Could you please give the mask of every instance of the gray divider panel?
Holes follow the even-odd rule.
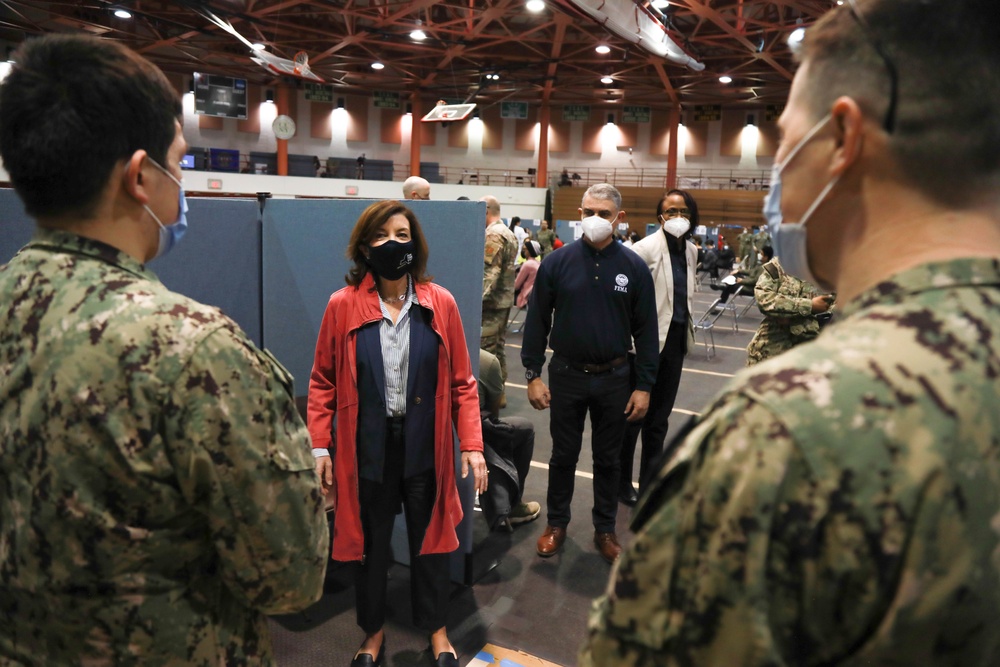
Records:
[[[168,288],[206,304],[218,307],[238,324],[258,347],[262,346],[261,252],[259,206],[254,199],[189,198],[188,231],[180,242],[166,255],[150,262],[148,266]]]
[[[319,328],[330,294],[346,285],[344,278],[350,265],[345,254],[351,232],[362,211],[371,204],[371,200],[275,200],[268,201],[263,214],[263,342],[295,377],[295,391],[298,396],[306,395]],[[449,290],[455,297],[461,314],[474,371],[478,376],[478,353],[481,325],[481,300],[485,227],[485,204],[479,202],[410,201],[409,205],[419,220],[430,250],[428,269],[435,282]],[[458,481],[465,517],[459,528],[460,547],[452,559],[452,579],[461,582],[464,578],[464,555],[471,551],[471,521],[473,517],[473,495],[471,477]],[[394,552],[399,562],[407,562],[405,535],[397,521],[394,537]]]
[[[5,188],[0,190],[0,264],[5,264],[25,245],[29,242],[34,232],[35,224],[25,211],[22,202],[13,189]]]

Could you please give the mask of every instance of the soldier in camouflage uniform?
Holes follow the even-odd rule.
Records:
[[[170,249],[186,225],[178,164],[185,152],[179,99],[160,70],[115,42],[77,36],[50,36],[26,42],[0,92],[0,155],[27,210],[40,224],[35,238],[0,270],[0,586],[0,665],[273,665],[266,615],[300,610],[321,596],[329,534],[307,433],[294,405],[291,377],[271,355],[256,348],[236,324],[219,311],[167,290],[143,264]]]
[[[759,252],[766,246],[772,246],[772,239],[765,227],[759,227],[753,236],[753,247]]]
[[[507,378],[507,367],[504,349],[507,324],[511,307],[514,302],[514,288],[515,278],[514,265],[519,249],[516,237],[504,223],[500,217],[500,204],[494,196],[487,196],[480,199],[487,204],[482,315],[481,348],[495,355],[500,362],[504,383]]]
[[[738,244],[738,260],[742,266],[748,257],[752,257],[752,261],[756,261],[756,250],[754,246],[754,236],[752,228],[747,228],[739,235],[737,240]]]
[[[995,631],[1000,599],[1000,381],[1000,59],[995,24],[985,19],[996,3],[978,0],[847,0],[806,32],[782,127],[772,192],[785,188],[767,207],[771,233],[786,270],[837,290],[841,315],[820,337],[738,374],[704,414],[640,502],[633,524],[638,536],[618,562],[605,595],[596,602],[579,664],[609,666],[991,666],[1000,664],[1000,632]],[[883,252],[886,237],[900,242],[889,256]],[[956,44],[954,49],[928,49],[927,44]]]
[[[786,273],[782,268],[778,258],[773,258],[764,265],[754,288],[755,301],[764,318],[747,348],[747,365],[751,366],[766,359],[777,355],[799,344],[816,338],[820,330],[820,325],[816,315],[828,311],[834,301],[832,295],[821,295],[813,285]]]

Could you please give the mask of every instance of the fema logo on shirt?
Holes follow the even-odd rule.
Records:
[[[628,293],[627,286],[629,281],[627,276],[623,274],[618,274],[615,279],[616,284],[615,291],[624,293]]]

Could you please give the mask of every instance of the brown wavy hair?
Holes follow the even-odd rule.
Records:
[[[429,253],[427,244],[420,225],[414,213],[401,202],[393,200],[375,202],[363,211],[352,232],[346,252],[346,256],[353,264],[345,278],[348,285],[358,287],[369,272],[376,275],[372,267],[363,253],[362,248],[369,245],[378,231],[389,219],[398,214],[404,215],[409,222],[411,235],[415,248],[415,258],[409,272],[415,283],[427,283],[433,278],[425,273]]]

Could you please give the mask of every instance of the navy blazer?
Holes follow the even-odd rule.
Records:
[[[405,450],[404,477],[407,478],[434,468],[435,392],[436,388],[439,347],[437,335],[430,326],[430,311],[415,303],[409,309],[410,331],[406,410],[404,426]],[[362,326],[357,335],[357,370],[359,403],[357,437],[357,454],[359,478],[381,483],[385,459],[386,411],[384,368],[381,349],[380,330],[381,320]]]

